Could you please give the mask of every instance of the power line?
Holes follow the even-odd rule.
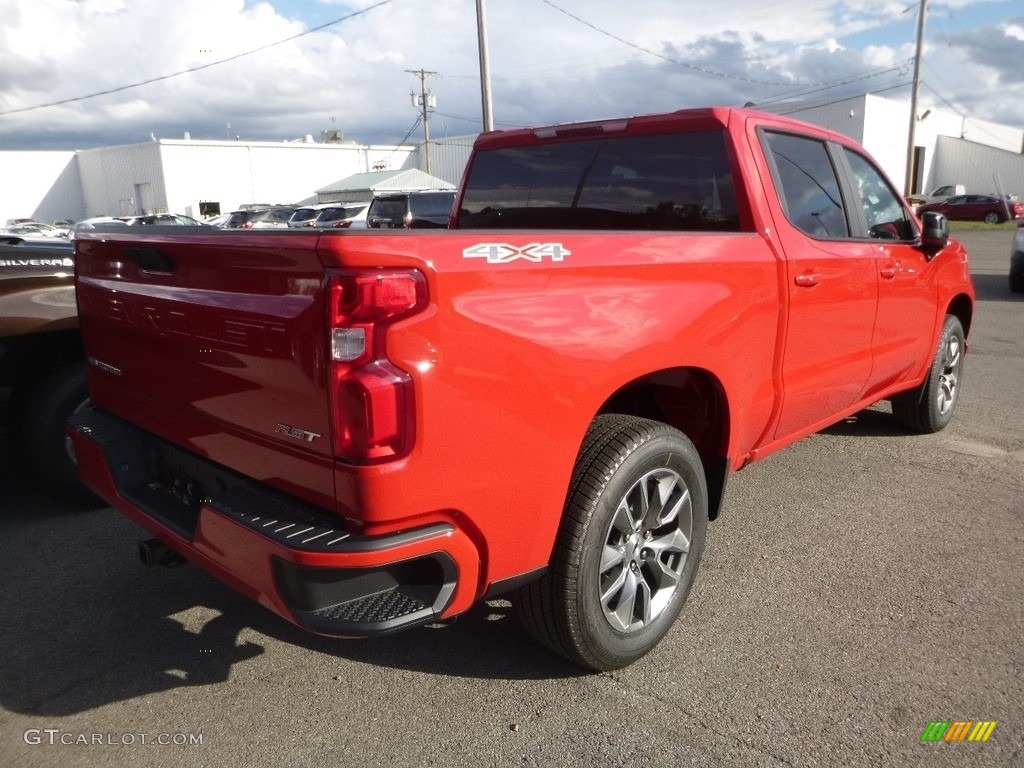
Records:
[[[1006,136],[1001,137],[988,130],[975,119],[965,114],[928,83],[922,81],[922,85],[930,91],[937,98],[947,106],[954,112],[964,121],[963,125],[962,138],[968,121],[972,123],[974,128],[980,132],[986,134],[992,138],[1002,142],[1006,142]]]
[[[437,111],[434,113],[441,117],[473,123],[479,125],[483,124],[479,117],[474,118],[458,115],[454,115]],[[518,123],[512,123],[496,121],[495,124],[498,125],[512,128],[517,127],[522,127],[522,125]]]
[[[806,96],[833,88],[858,82],[892,72],[901,72],[912,59],[908,59],[906,62],[871,73],[849,78],[824,87],[806,89],[802,89],[778,95],[770,99],[757,102],[762,105],[772,104]],[[904,82],[892,87],[904,87]],[[885,88],[875,92],[892,89]],[[843,97],[841,101],[849,97]]]
[[[634,43],[589,22],[560,7],[549,0],[541,0],[544,4],[599,33],[630,47],[673,64],[705,74],[725,79],[729,79],[752,84],[782,87],[798,87],[802,88],[831,86],[836,82],[806,83],[783,82],[760,80],[715,71],[672,58]]]
[[[399,143],[394,148],[387,158],[388,163],[401,146],[406,142],[413,132],[420,124],[422,118],[418,115],[413,124]]]
[[[860,96],[873,95],[910,86],[911,82],[904,82],[887,87],[865,92],[842,97],[832,100],[807,104],[791,110],[779,110],[775,111],[776,114],[784,116],[838,104]],[[760,104],[775,103],[773,102],[763,102]]]
[[[179,76],[204,70],[248,56],[298,39],[359,16],[390,3],[395,0],[381,0],[365,8],[283,39],[216,61],[200,65],[172,73],[117,87],[84,95],[32,106],[3,111],[0,111],[0,117],[71,103],[78,102],[135,88],[171,79]]]

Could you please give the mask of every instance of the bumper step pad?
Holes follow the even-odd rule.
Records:
[[[338,516],[284,496],[252,480],[174,446],[93,406],[79,411],[68,423],[72,428],[102,448],[119,494],[139,511],[171,529],[196,547],[201,515],[223,516],[275,545],[267,549],[276,593],[282,598],[296,623],[316,633],[342,637],[363,637],[384,634],[436,620],[454,595],[458,572],[453,560],[444,550],[443,540],[456,530],[450,523],[439,523],[383,536],[366,536],[345,531]],[[430,539],[438,539],[437,551],[389,561],[373,566],[350,566],[346,554],[384,553]],[[174,493],[168,478],[179,467],[187,468],[187,480],[203,490],[188,494]],[[240,535],[235,546],[246,547]]]

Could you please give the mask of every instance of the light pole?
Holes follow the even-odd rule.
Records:
[[[493,130],[492,104],[489,65],[489,56],[487,44],[486,23],[485,0],[476,0],[479,58],[482,105],[482,116],[483,128],[484,132]]]
[[[917,108],[920,86],[920,75],[923,50],[923,46],[927,0],[921,0],[919,12],[914,70],[911,98],[907,156],[904,192],[906,196],[913,194],[915,143],[915,138],[917,119]]]

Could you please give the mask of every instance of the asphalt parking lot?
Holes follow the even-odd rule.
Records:
[[[730,482],[722,518],[710,525],[705,560],[683,616],[665,642],[634,666],[611,674],[589,675],[530,643],[503,601],[490,601],[455,622],[374,641],[344,642],[308,636],[191,566],[146,571],[135,558],[140,529],[109,509],[83,511],[60,506],[6,472],[0,478],[0,766],[329,766],[1024,766],[1024,425],[1019,396],[1024,380],[1024,296],[1008,293],[1006,276],[1012,230],[959,232],[969,248],[979,297],[960,409],[949,429],[924,438],[900,432],[880,405],[740,472]],[[931,721],[996,721],[988,742],[922,743],[920,737]]]

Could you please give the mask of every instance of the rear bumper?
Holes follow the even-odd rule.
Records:
[[[477,548],[454,523],[441,522],[386,536],[362,536],[344,531],[337,517],[279,494],[262,485],[169,444],[94,407],[81,410],[67,424],[82,477],[99,495],[175,550],[236,589],[302,627],[315,633],[343,637],[363,637],[389,633],[462,612],[475,601],[480,564]]]

